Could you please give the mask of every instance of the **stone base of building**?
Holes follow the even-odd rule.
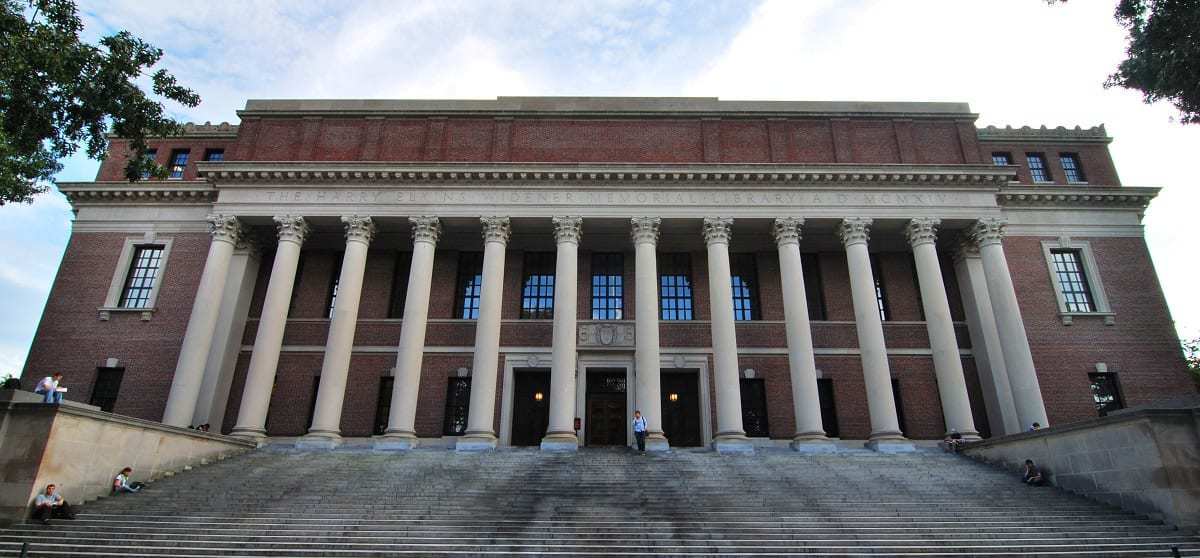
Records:
[[[490,433],[468,433],[457,440],[455,447],[456,451],[474,452],[483,451],[492,451],[496,449],[498,441],[495,435]]]
[[[555,433],[549,433],[541,440],[540,447],[541,451],[558,452],[574,452],[579,450],[579,442],[577,436],[572,432],[557,432]]]
[[[910,440],[900,435],[886,435],[884,436],[874,437],[863,445],[868,449],[881,453],[910,453],[916,451],[916,445]]]
[[[670,446],[666,437],[660,432],[651,432],[646,435],[645,446],[647,452],[666,452],[670,450]]]
[[[320,432],[311,432],[296,440],[295,447],[299,449],[322,449],[329,450],[334,449],[342,444],[342,439],[339,433],[319,431]]]
[[[713,439],[712,446],[717,453],[726,454],[750,454],[754,453],[754,446],[751,440],[744,435],[740,434],[719,434]]]
[[[836,453],[837,447],[835,443],[823,435],[798,435],[791,441],[789,445],[792,450],[800,453],[815,454]]]
[[[239,429],[236,426],[230,434],[230,436],[253,442],[259,447],[264,446],[269,439],[265,430],[257,429]]]
[[[372,445],[373,449],[380,450],[396,450],[405,451],[415,449],[419,444],[418,438],[414,432],[385,432],[384,435],[373,440]]]

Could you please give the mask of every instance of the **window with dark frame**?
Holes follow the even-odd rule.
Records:
[[[394,377],[380,377],[373,431],[374,435],[381,435],[385,433],[388,426],[390,411],[390,406],[394,382]]]
[[[624,268],[623,253],[593,253],[591,260],[591,319],[596,320],[619,320],[623,318],[623,290]]]
[[[522,294],[521,319],[553,319],[554,289],[556,254],[552,252],[525,252],[523,260],[523,285]]]
[[[870,254],[870,260],[874,282],[877,305],[881,321],[887,321],[891,319],[890,309],[887,299],[885,286],[882,277],[882,271],[880,265],[880,260],[878,254]]]
[[[143,157],[146,160],[151,163],[153,163],[156,161],[157,153],[157,149],[147,149]],[[150,169],[144,169],[141,174],[141,179],[149,179],[152,177],[152,173]]]
[[[660,289],[659,295],[660,301],[660,319],[669,321],[688,320],[693,320],[692,284],[690,277],[690,253],[666,253],[659,255],[658,266]]]
[[[819,402],[822,420],[822,425],[827,437],[834,438],[840,437],[840,429],[838,424],[833,380],[829,378],[818,378],[817,382]]]
[[[761,320],[761,310],[758,298],[758,285],[757,268],[754,254],[730,254],[730,260],[732,297],[734,314],[734,320],[740,321]]]
[[[1081,252],[1076,249],[1051,249],[1051,256],[1055,274],[1061,291],[1067,312],[1096,312],[1096,307],[1082,263]]]
[[[1010,153],[1006,152],[992,152],[992,161],[994,165],[999,166],[1007,166],[1012,164],[1011,161],[1012,161]]]
[[[101,367],[97,369],[97,374],[89,401],[90,405],[96,406],[105,412],[113,412],[123,378],[124,368]]]
[[[1050,182],[1052,181],[1047,168],[1044,155],[1040,153],[1026,153],[1031,178],[1035,182]]]
[[[118,305],[122,308],[149,308],[151,296],[161,266],[164,246],[160,245],[136,246]]]
[[[805,290],[809,319],[813,321],[822,321],[827,319],[818,253],[802,253],[801,258]]]
[[[1105,416],[1110,413],[1124,407],[1115,373],[1108,372],[1088,374],[1095,405],[1099,416]]]
[[[327,294],[326,317],[332,319],[336,303],[341,271],[344,254],[340,252],[334,254],[334,265]]]
[[[458,270],[456,283],[457,289],[455,308],[457,317],[461,319],[478,319],[481,293],[483,256],[482,252],[462,252],[459,257]]]
[[[170,164],[169,179],[182,179],[187,163],[190,152],[188,149],[177,149],[172,151],[171,155]]]
[[[449,377],[448,382],[444,417],[443,436],[460,436],[465,434],[468,425],[471,377]]]
[[[220,162],[224,160],[224,149],[212,148],[210,149],[206,149],[203,160],[209,162]]]
[[[394,319],[399,319],[403,317],[406,300],[412,256],[412,252],[399,252],[396,256],[395,267],[394,265],[392,287],[390,295],[388,317]]]
[[[1084,174],[1077,155],[1072,153],[1060,153],[1059,155],[1062,168],[1065,176],[1068,183],[1082,183],[1086,182],[1086,178]]]

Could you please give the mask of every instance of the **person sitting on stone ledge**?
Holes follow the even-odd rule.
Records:
[[[43,525],[49,525],[51,517],[71,520],[75,519],[75,515],[67,502],[60,494],[56,493],[56,484],[48,484],[43,494],[39,494],[35,500],[35,508],[33,514],[33,519],[40,521]]]
[[[1023,482],[1028,485],[1035,486],[1042,486],[1045,482],[1041,471],[1034,463],[1031,459],[1026,459],[1024,467]]]
[[[54,372],[53,374],[42,379],[34,389],[34,393],[44,395],[44,403],[51,404],[58,404],[62,402],[63,396],[63,392],[66,392],[65,388],[60,388],[59,384],[64,376],[61,372]]]
[[[952,429],[943,442],[945,450],[952,453],[956,453],[960,448],[963,443],[962,435],[956,430]]]
[[[131,467],[126,467],[113,479],[112,494],[123,493],[135,493],[140,491],[145,485],[140,482],[130,482],[129,478],[133,471]]]

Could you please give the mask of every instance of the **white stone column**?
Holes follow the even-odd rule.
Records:
[[[375,234],[376,229],[371,217],[353,215],[340,218],[345,227],[346,242],[329,329],[315,404],[312,424],[307,434],[296,443],[297,447],[306,447],[331,449],[341,443],[340,423],[351,359],[365,269],[369,246]]]
[[[195,425],[209,424],[213,433],[222,431],[229,396],[234,378],[237,359],[241,351],[244,332],[260,264],[260,254],[256,244],[243,234],[234,251],[221,303],[217,323],[209,353],[196,409],[191,423]]]
[[[212,239],[185,333],[163,416],[163,423],[173,426],[184,427],[190,426],[195,412],[210,348],[213,339],[222,297],[234,248],[243,231],[236,217],[225,215],[212,215],[207,218]]]
[[[964,309],[972,342],[972,351],[983,394],[990,427],[993,436],[1014,434],[1022,431],[1016,410],[991,302],[987,289],[983,266],[977,245],[964,238],[960,243],[955,259],[955,271],[963,301]]]
[[[497,439],[494,426],[498,358],[501,321],[501,309],[505,250],[511,234],[510,219],[506,217],[483,217],[484,254],[480,304],[476,329],[467,432],[457,441],[456,449],[462,451],[492,450],[496,447]]]
[[[743,429],[740,389],[740,382],[729,257],[729,242],[733,219],[717,217],[703,219],[703,233],[707,248],[709,280],[712,343],[714,363],[714,376],[717,399],[717,430],[713,440],[713,449],[722,453],[754,451]]]
[[[914,451],[914,445],[905,438],[900,431],[891,382],[891,377],[881,319],[879,313],[868,245],[870,228],[873,221],[867,218],[848,218],[841,222],[839,230],[846,252],[859,347],[867,394],[870,419],[872,431],[866,444],[868,448],[883,452],[895,452]]]
[[[578,447],[578,438],[574,430],[576,372],[578,247],[580,242],[582,219],[578,217],[553,217],[555,241],[557,246],[553,320],[551,384],[550,388],[549,421],[546,435],[541,442],[541,449],[552,451],[576,451]]]
[[[436,246],[442,230],[439,219],[431,216],[409,217],[412,228],[413,250],[404,309],[402,330],[398,350],[388,426],[384,436],[375,442],[376,449],[411,449],[417,446],[418,440],[415,430],[415,422],[427,324],[429,302]]]
[[[656,257],[656,247],[660,232],[661,219],[656,217],[636,217],[631,219],[631,239],[635,248],[635,364],[636,390],[635,410],[640,410],[646,421],[646,451],[667,451],[670,445],[662,430],[661,371],[659,337],[659,284]]]
[[[912,247],[937,382],[947,433],[958,432],[967,441],[980,439],[974,424],[957,342],[936,247],[936,237],[940,219],[932,218],[911,219],[905,230],[907,239]]]
[[[802,262],[799,244],[804,218],[778,218],[774,220],[773,233],[777,243],[785,318],[796,432],[791,445],[794,450],[804,452],[832,452],[836,448],[827,437],[823,428],[816,372],[816,368]]]
[[[1006,222],[995,218],[977,220],[969,234],[980,250],[988,293],[990,297],[1019,422],[1023,429],[1028,429],[1036,421],[1042,428],[1049,425],[1027,336],[1002,244],[1002,239]]]
[[[309,226],[302,216],[275,216],[279,240],[266,293],[255,341],[249,364],[238,415],[232,435],[257,439],[266,438],[265,424],[277,368],[302,244],[309,233]]]

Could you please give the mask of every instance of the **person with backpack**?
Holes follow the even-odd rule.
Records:
[[[647,428],[645,419],[641,414],[639,410],[634,411],[633,429],[638,449],[638,451],[644,453],[645,451],[645,443]]]

